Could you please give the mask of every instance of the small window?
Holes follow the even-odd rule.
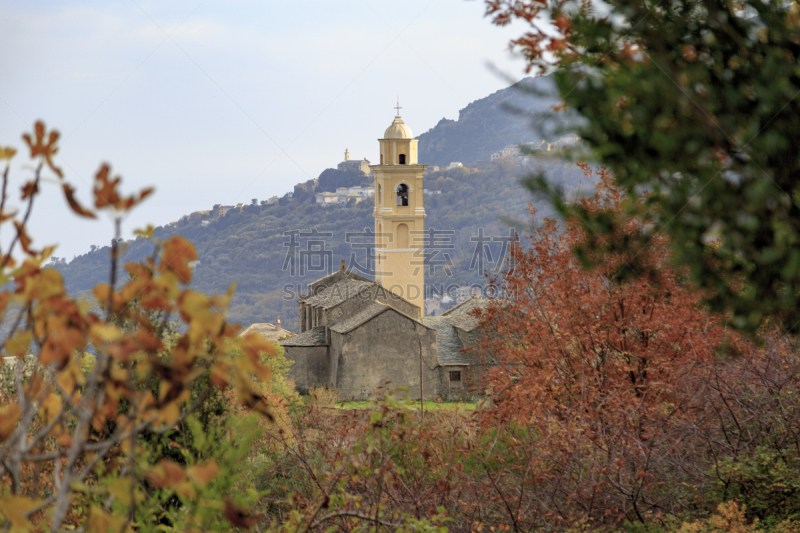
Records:
[[[451,371],[449,372],[450,382],[461,382],[461,371]]]
[[[378,184],[377,193],[377,203],[379,206],[382,205],[382,189],[380,184]]]
[[[397,206],[409,206],[409,201],[408,186],[405,184],[400,184],[397,188]]]
[[[406,164],[406,155],[404,154],[400,154],[399,157],[399,164],[404,165]]]

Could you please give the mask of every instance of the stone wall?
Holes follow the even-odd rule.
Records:
[[[483,392],[486,387],[485,377],[488,371],[496,365],[487,364],[462,365],[447,365],[439,368],[439,374],[437,382],[438,388],[438,396],[444,401],[465,401],[474,402],[478,401],[484,397]],[[461,373],[461,382],[450,382],[450,371],[457,371]]]
[[[332,332],[330,349],[332,358],[336,363],[337,387],[343,399],[369,399],[377,388],[389,381],[389,389],[403,385],[409,388],[409,397],[418,399],[420,395],[420,371],[419,342],[422,341],[424,398],[433,400],[436,396],[439,386],[439,372],[437,368],[437,352],[435,332],[394,311],[386,311],[347,334]]]
[[[296,384],[296,389],[302,394],[308,393],[309,388],[316,386],[330,386],[330,366],[327,346],[316,346],[312,347],[285,347],[285,357],[294,362],[289,369],[288,377],[294,380]]]

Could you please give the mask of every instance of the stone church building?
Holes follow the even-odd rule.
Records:
[[[421,236],[424,229],[423,174],[427,166],[417,163],[417,141],[398,114],[380,140],[380,164],[371,166],[376,193],[374,199],[376,277],[373,281],[346,270],[343,260],[339,271],[309,284],[309,293],[298,298],[300,334],[280,342],[287,358],[294,361],[289,373],[301,392],[320,385],[338,389],[342,399],[367,399],[379,386],[407,386],[412,398],[464,399],[480,394],[482,375],[495,361],[480,352],[478,340],[481,334],[478,321],[470,312],[487,304],[485,300],[475,296],[438,317],[424,317],[424,249]]]

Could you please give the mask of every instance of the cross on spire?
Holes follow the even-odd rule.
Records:
[[[395,106],[395,108],[397,111],[397,116],[399,116],[399,112],[401,108],[402,109],[399,105],[399,98],[398,96],[397,102],[397,106]]]

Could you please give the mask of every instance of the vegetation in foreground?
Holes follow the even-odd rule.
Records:
[[[0,225],[13,236],[0,264],[0,308],[12,321],[6,338],[0,411],[0,508],[7,531],[161,531],[165,530],[348,531],[573,531],[794,533],[800,530],[800,358],[795,340],[798,297],[796,100],[799,14],[795,3],[682,0],[665,4],[609,1],[613,17],[599,18],[588,3],[489,0],[498,23],[550,15],[561,36],[530,33],[517,42],[532,64],[556,61],[563,68],[555,77],[566,103],[585,118],[582,136],[601,164],[598,194],[569,204],[554,196],[565,222],[545,221],[511,248],[508,268],[494,281],[499,297],[480,317],[491,332],[483,347],[501,362],[481,385],[490,401],[477,410],[431,410],[424,415],[398,391],[381,391],[367,409],[335,409],[336,399],[322,391],[306,400],[296,395],[279,349],[255,335],[243,339],[225,317],[231,296],[205,296],[188,288],[196,251],[177,235],[155,242],[140,263],[126,265],[128,279],[120,280],[118,241],[111,246],[108,282],[95,287],[90,303],[69,298],[58,270],[43,267],[53,250],[36,250],[25,226],[48,172],[76,214],[92,218],[98,210],[110,210],[116,223],[150,191],[123,197],[106,164],[95,175],[94,209],[85,208],[54,162],[59,136],[39,123],[25,139],[36,171],[22,189],[22,209],[10,208],[7,166],[0,196]],[[16,150],[2,148],[0,158],[9,161]]]
[[[726,329],[725,317],[708,314],[700,305],[702,296],[682,270],[671,266],[669,238],[657,234],[640,260],[651,274],[615,284],[615,273],[631,259],[623,254],[601,259],[597,269],[586,273],[570,250],[586,236],[578,220],[548,221],[511,248],[508,269],[494,281],[500,296],[480,317],[497,335],[486,336],[484,348],[498,355],[501,363],[483,384],[489,401],[475,409],[437,405],[422,417],[417,403],[403,399],[403,391],[380,391],[370,407],[344,409],[334,393],[320,388],[304,399],[286,377],[290,365],[278,348],[255,335],[244,338],[225,319],[227,296],[205,296],[188,289],[194,252],[189,242],[175,237],[154,245],[152,257],[141,264],[127,264],[128,280],[118,282],[116,272],[94,291],[94,306],[68,298],[57,270],[42,267],[51,251],[34,250],[22,216],[13,223],[22,260],[7,252],[3,273],[14,286],[0,294],[16,325],[5,344],[0,415],[0,508],[7,531],[57,531],[254,530],[261,531],[714,531],[791,532],[800,529],[800,358],[792,339],[764,326],[757,342]],[[38,125],[29,145],[38,171],[22,192],[30,210],[43,171],[60,172],[52,163],[57,137]],[[587,213],[620,215],[629,200],[601,170],[598,195],[580,201]],[[114,208],[119,216],[145,196],[122,197],[104,165],[95,179],[95,209]],[[76,213],[92,217],[67,184],[61,188]],[[639,231],[640,221],[629,218],[621,234]]]

